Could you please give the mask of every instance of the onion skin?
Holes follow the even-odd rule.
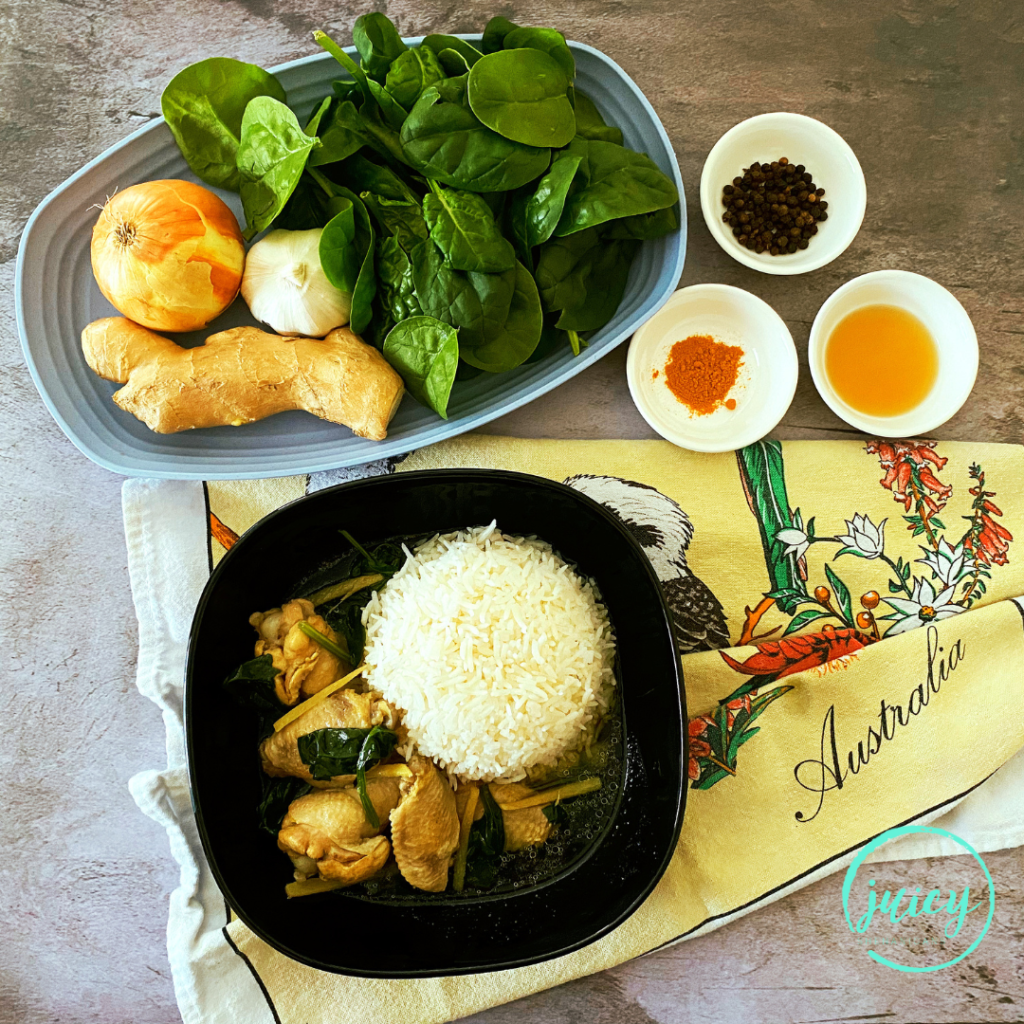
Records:
[[[111,197],[102,209],[93,231],[91,247],[92,269],[101,292],[121,314],[150,329],[173,332],[193,331],[205,326],[233,303],[241,284],[246,251],[238,222],[229,207],[218,197],[201,186],[183,180],[162,180],[137,184]]]

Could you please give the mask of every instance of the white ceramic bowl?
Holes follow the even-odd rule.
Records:
[[[978,342],[972,322],[961,304],[948,290],[929,278],[908,271],[882,270],[856,277],[833,292],[819,310],[812,325],[809,342],[809,363],[815,386],[826,404],[842,419],[866,433],[886,437],[904,437],[926,434],[951,418],[962,406],[970,394],[976,379],[979,361]],[[936,381],[926,398],[910,412],[894,417],[879,417],[863,414],[847,405],[834,391],[825,370],[824,356],[826,344],[833,329],[848,314],[859,307],[875,304],[893,305],[912,313],[927,327],[938,349],[938,372]]]
[[[834,260],[850,245],[860,228],[866,210],[866,187],[863,172],[853,150],[833,129],[815,119],[797,113],[775,112],[756,116],[741,122],[724,134],[710,151],[703,168],[700,189],[701,206],[705,221],[713,237],[728,254],[744,265],[769,274],[794,275],[819,268]],[[731,227],[723,222],[722,190],[754,162],[774,162],[783,155],[793,164],[804,164],[817,186],[825,189],[828,216],[806,249],[783,256],[759,254],[740,245],[732,233]]]
[[[792,336],[781,317],[764,301],[743,289],[721,284],[700,284],[677,290],[663,307],[634,334],[627,357],[627,378],[633,401],[648,424],[664,438],[681,447],[702,452],[732,451],[759,440],[777,425],[793,400],[798,376],[798,360]],[[720,342],[743,347],[744,355],[737,382],[728,397],[736,400],[736,409],[721,407],[707,415],[695,415],[673,395],[666,383],[664,371],[673,344],[692,335],[710,335]]]

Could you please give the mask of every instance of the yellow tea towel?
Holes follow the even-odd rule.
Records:
[[[445,1021],[585,975],[714,927],[847,864],[858,849],[892,825],[936,820],[983,851],[1024,843],[1024,717],[1004,714],[993,729],[993,708],[1019,708],[1024,697],[1024,612],[1014,600],[1024,594],[1024,562],[1013,549],[1024,528],[1024,449],[1013,446],[918,442],[762,442],[734,455],[693,455],[661,442],[532,441],[469,436],[418,452],[380,472],[459,466],[514,469],[566,481],[614,509],[645,546],[666,590],[678,633],[690,720],[689,799],[680,843],[663,879],[643,906],[612,934],[574,954],[540,965],[492,974],[411,981],[372,981],[321,973],[278,954],[235,919],[222,930],[200,855],[194,873],[181,855],[185,908],[173,909],[168,943],[185,1021],[242,1020],[319,1023]],[[312,479],[208,483],[200,497],[187,485],[125,484],[125,510],[133,586],[140,617],[140,688],[154,696],[156,660],[172,657],[173,639],[155,648],[154,606],[166,581],[154,573],[176,523],[192,523],[192,533],[173,542],[178,560],[200,553],[211,566],[243,531],[276,506],[337,479],[325,473]],[[185,777],[174,772],[176,750],[169,741],[171,770],[137,777],[132,789],[143,808],[166,824],[177,849],[193,852],[190,816],[179,809]],[[886,858],[963,852],[931,835],[908,837],[883,848]],[[176,625],[190,598],[184,583],[166,593]],[[237,983],[242,962],[259,985]],[[170,510],[163,520],[151,514],[157,502]],[[202,515],[202,542],[197,547],[196,511]]]

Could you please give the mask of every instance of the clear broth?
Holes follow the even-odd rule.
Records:
[[[866,415],[888,418],[905,414],[920,405],[932,390],[938,375],[938,351],[930,332],[918,318],[906,310],[892,305],[876,304],[864,306],[849,313],[833,329],[827,340],[824,354],[825,372],[838,397],[853,409]]]

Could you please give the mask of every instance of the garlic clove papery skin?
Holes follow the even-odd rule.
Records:
[[[269,326],[280,336],[323,337],[332,330],[349,322],[351,295],[334,287],[323,272],[319,255],[319,243],[322,229],[295,231],[276,229],[252,246],[247,255],[240,292],[254,317]]]

